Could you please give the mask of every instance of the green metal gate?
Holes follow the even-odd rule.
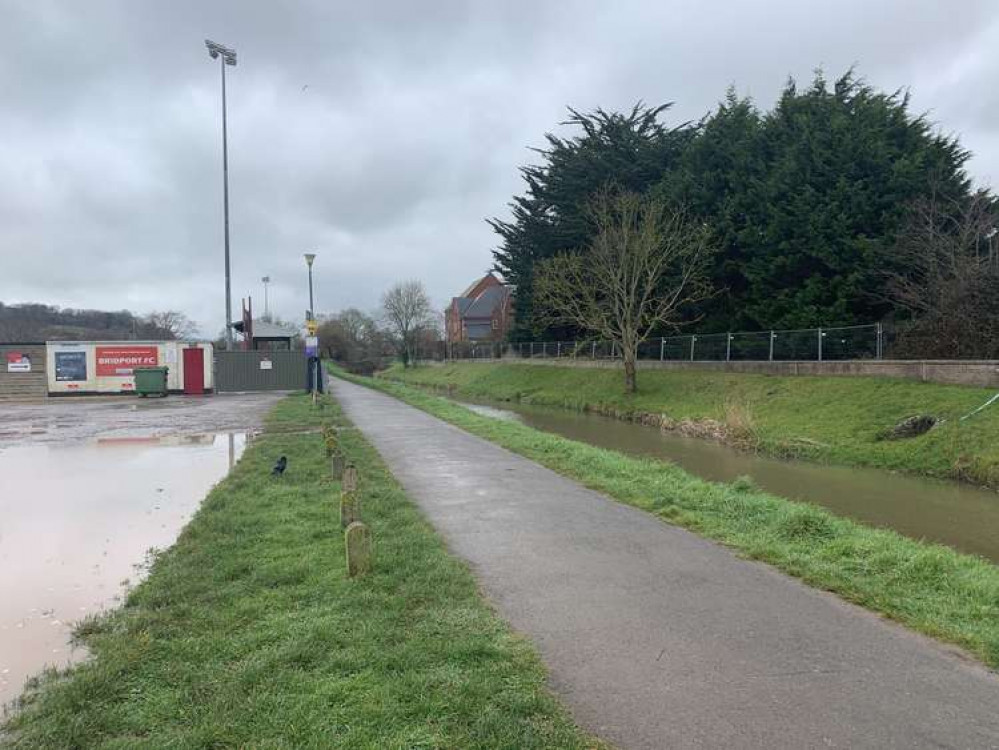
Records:
[[[303,351],[215,351],[215,383],[217,392],[237,392],[283,390],[305,390],[307,386],[307,374],[308,361]]]

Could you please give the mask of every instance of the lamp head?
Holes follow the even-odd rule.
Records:
[[[308,266],[312,267],[316,254],[314,253],[305,253],[304,256]]]
[[[211,58],[216,60],[221,55],[226,65],[236,66],[236,51],[232,49],[228,48],[221,44],[206,39],[205,43]]]

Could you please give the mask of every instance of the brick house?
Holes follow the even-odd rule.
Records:
[[[512,301],[511,289],[490,272],[470,285],[460,296],[452,298],[451,303],[445,311],[445,336],[448,343],[471,341],[499,341],[505,338],[509,327]]]

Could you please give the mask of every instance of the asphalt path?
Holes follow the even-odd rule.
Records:
[[[534,642],[550,672],[550,683],[581,726],[621,748],[999,748],[999,676],[959,653],[758,563],[741,559],[724,547],[603,496],[530,461],[383,394],[332,378],[331,391],[452,549],[470,565],[488,598],[510,624]]]

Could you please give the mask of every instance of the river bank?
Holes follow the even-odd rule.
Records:
[[[751,558],[765,561],[813,586],[835,592],[842,598],[880,613],[928,635],[963,646],[991,667],[999,667],[999,566],[943,546],[912,540],[890,531],[872,529],[810,505],[789,501],[762,492],[750,483],[718,484],[697,479],[674,465],[649,459],[635,458],[555,436],[518,424],[478,415],[464,407],[409,386],[377,379],[342,376],[392,395],[601,492],[732,547]]]
[[[314,410],[306,396],[281,401],[229,476],[213,489],[174,546],[156,557],[147,579],[130,592],[122,608],[82,621],[75,632],[93,657],[63,673],[51,672],[34,682],[0,732],[3,748],[190,747],[343,747],[593,748],[599,745],[579,731],[545,686],[545,671],[532,646],[511,632],[482,600],[469,570],[452,556],[358,432],[342,430],[344,449],[360,470],[360,508],[375,537],[376,568],[370,575],[354,581],[345,577],[343,539],[335,508],[340,486],[331,480],[318,426],[331,423],[350,428],[337,407],[325,398],[323,410]],[[280,454],[289,458],[285,476],[273,478],[270,469]]]
[[[383,377],[468,397],[539,404],[593,412],[672,430],[681,434],[717,440],[736,447],[773,456],[852,466],[864,466],[965,481],[989,487],[999,486],[999,406],[993,406],[964,421],[960,420],[995,394],[987,389],[933,384],[883,378],[785,377],[727,373],[644,371],[639,374],[639,393],[629,396],[623,392],[622,374],[617,370],[564,368],[523,364],[451,363],[441,366],[409,368],[392,367]],[[884,435],[902,420],[918,414],[930,414],[939,421],[928,433],[910,438],[890,441]]]

